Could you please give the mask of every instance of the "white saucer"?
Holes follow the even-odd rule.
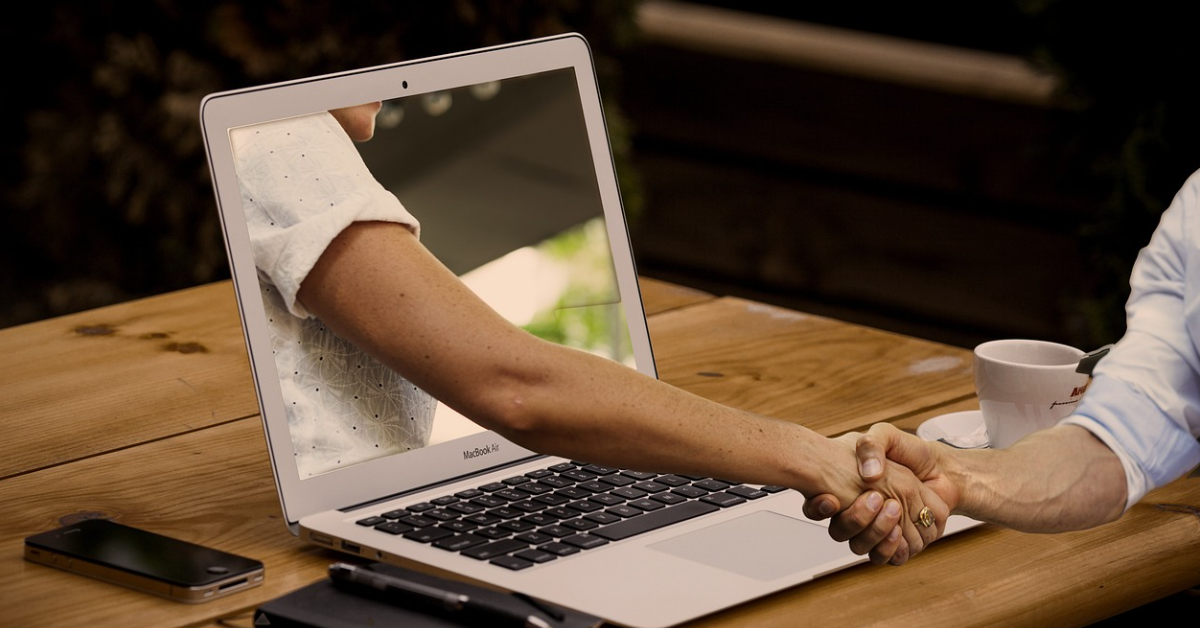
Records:
[[[976,448],[987,447],[986,431],[984,430],[982,413],[978,410],[971,410],[946,414],[931,418],[919,425],[916,432],[918,436],[926,440],[943,440],[954,446]]]

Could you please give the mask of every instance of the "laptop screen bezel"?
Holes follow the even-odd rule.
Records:
[[[617,283],[629,328],[631,345],[637,368],[648,376],[656,376],[652,352],[590,49],[582,36],[571,34],[214,94],[201,103],[201,123],[235,289],[270,456],[285,518],[294,533],[299,520],[308,515],[379,499],[538,455],[489,430],[418,450],[359,463],[301,480],[296,466],[288,423],[251,249],[229,137],[229,129],[373,101],[412,96],[556,70],[573,69],[612,252]],[[463,451],[489,451],[488,456],[464,456]]]

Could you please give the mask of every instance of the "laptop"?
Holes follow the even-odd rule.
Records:
[[[422,417],[345,418],[346,400],[318,401],[310,413],[330,427],[315,436],[289,409],[291,365],[279,357],[273,311],[253,253],[248,199],[240,185],[237,139],[250,132],[339,108],[380,101],[374,138],[355,146],[371,174],[419,221],[421,242],[498,312],[533,334],[608,357],[654,377],[656,372],[590,50],[581,36],[571,34],[211,95],[201,105],[202,124],[270,456],[287,527],[307,542],[370,560],[411,566],[413,562],[638,628],[675,625],[864,561],[828,537],[825,525],[804,518],[801,494],[781,488],[744,485],[713,478],[650,473],[540,455],[514,444],[431,400]],[[330,382],[357,365],[320,365]]]

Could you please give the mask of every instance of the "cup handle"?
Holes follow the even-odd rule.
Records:
[[[1090,352],[1082,356],[1076,369],[1076,372],[1088,375],[1090,377],[1096,365],[1112,348],[1114,344],[1109,344]]]

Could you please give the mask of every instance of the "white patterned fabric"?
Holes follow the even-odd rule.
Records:
[[[419,223],[369,172],[353,143],[331,114],[323,113],[232,130],[230,134],[249,229],[300,477],[310,477],[339,467],[425,446],[429,439],[436,400],[353,345],[330,332],[295,299],[302,282],[333,238],[355,221],[384,221],[400,223],[419,235]]]

